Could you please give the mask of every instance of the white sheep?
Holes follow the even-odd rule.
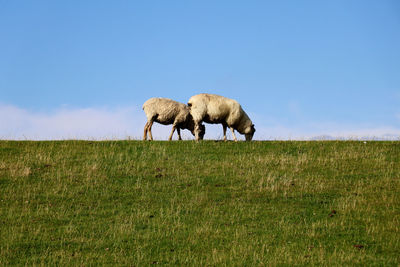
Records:
[[[172,136],[176,128],[178,135],[178,139],[182,140],[180,133],[180,129],[187,129],[191,131],[194,136],[194,122],[190,113],[189,109],[186,105],[167,98],[151,98],[143,104],[143,109],[146,115],[147,119],[146,125],[145,123],[143,140],[147,140],[147,133],[149,133],[149,139],[153,140],[151,129],[154,121],[155,122],[165,125],[173,124],[172,130],[168,140],[172,140]],[[205,129],[204,125],[200,125],[199,127],[198,137],[202,140],[205,133]]]
[[[237,141],[234,131],[235,129],[240,133],[245,135],[246,141],[251,141],[255,131],[254,125],[239,103],[235,100],[221,96],[212,94],[200,94],[190,97],[188,105],[195,124],[195,132],[196,140],[200,140],[200,126],[201,122],[216,124],[222,124],[223,127],[224,141],[226,141],[226,128],[229,127],[232,133],[234,140]]]

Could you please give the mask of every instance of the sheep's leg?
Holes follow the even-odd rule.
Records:
[[[200,127],[199,122],[195,122],[195,129],[194,127],[195,137],[196,141],[199,141],[199,134],[201,130],[200,131]]]
[[[233,137],[235,142],[237,142],[238,141],[236,137],[234,132],[234,128],[232,127],[230,127],[232,134]]]
[[[178,138],[178,140],[182,140],[180,132],[180,128],[177,128]]]
[[[225,124],[222,125],[223,127],[224,141],[227,141],[226,135],[227,125]]]
[[[168,140],[171,141],[172,139],[173,134],[176,128],[176,127],[175,123],[172,128],[172,130]]]
[[[147,140],[147,134],[149,122],[146,122],[144,129],[143,141]]]
[[[151,140],[153,140],[152,133],[151,131],[152,127],[154,121],[150,121],[149,125],[148,126],[149,140],[153,141]]]

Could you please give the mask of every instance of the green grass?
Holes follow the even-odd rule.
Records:
[[[399,266],[400,260],[400,142],[321,141],[303,142],[219,142],[207,141],[196,143],[191,141],[175,142],[109,141],[102,142],[84,141],[49,141],[45,142],[15,141],[0,141],[0,265],[96,265],[100,264],[138,266],[155,264],[211,266],[220,265],[254,266],[277,265],[384,265]]]

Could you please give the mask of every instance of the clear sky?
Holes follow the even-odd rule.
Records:
[[[0,139],[105,138],[140,137],[146,118],[140,106],[150,97],[168,97],[184,103],[193,95],[204,92],[220,94],[238,100],[256,125],[255,139],[298,139],[326,135],[349,138],[362,137],[390,137],[398,140],[400,135],[400,2],[396,0],[280,1],[33,1],[0,0]],[[157,126],[153,131],[159,139],[165,139],[171,127]],[[221,126],[211,126],[206,137],[221,137]],[[187,138],[192,138],[188,131]]]

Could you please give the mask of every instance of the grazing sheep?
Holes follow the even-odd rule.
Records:
[[[143,109],[147,117],[147,123],[145,123],[143,140],[147,140],[147,131],[149,134],[149,139],[153,140],[151,129],[154,121],[155,122],[165,125],[173,124],[172,130],[169,139],[170,141],[176,128],[179,140],[182,140],[180,133],[180,129],[187,129],[191,131],[194,136],[194,122],[190,113],[189,109],[186,105],[167,98],[151,98],[143,104]],[[202,139],[205,133],[205,129],[204,125],[198,125],[198,138]]]
[[[226,129],[228,126],[231,130],[234,140],[237,141],[234,131],[235,129],[240,133],[245,135],[246,141],[251,141],[255,131],[254,125],[237,101],[222,96],[211,94],[200,94],[190,97],[188,105],[195,124],[195,132],[196,140],[199,140],[200,129],[199,126],[203,121],[207,123],[217,124],[221,123],[223,127],[224,141],[226,141]]]

